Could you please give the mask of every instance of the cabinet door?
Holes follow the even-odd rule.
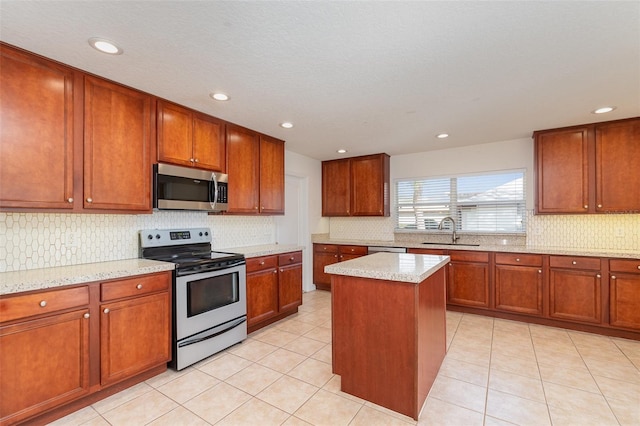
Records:
[[[509,265],[496,265],[495,270],[495,309],[500,310],[528,314],[539,315],[543,315],[543,277],[542,270],[538,267],[513,266]]]
[[[350,160],[348,159],[327,161],[322,163],[322,216],[350,216],[351,193]]]
[[[447,289],[447,303],[467,306],[480,307],[489,307],[489,269],[488,264],[480,263],[454,262],[450,262],[448,270]]]
[[[535,135],[536,186],[536,213],[587,213],[589,209],[589,180],[588,153],[590,132],[588,127],[582,127],[573,129],[542,132]]]
[[[595,126],[596,154],[596,212],[613,212],[640,213],[640,119],[597,125]]]
[[[196,167],[208,170],[222,172],[226,172],[226,153],[225,130],[225,122],[203,114],[194,113],[193,128],[193,163]]]
[[[84,153],[84,208],[92,209],[143,211],[151,212],[151,179],[152,175],[151,160],[151,97],[143,93],[99,79],[87,76],[85,80],[85,130]]]
[[[228,213],[236,213],[255,214],[259,213],[259,138],[258,134],[249,130],[236,126],[227,125],[227,172],[229,176],[228,189]]]
[[[191,111],[185,108],[164,101],[158,100],[157,105],[157,137],[158,161],[160,162],[186,166],[193,166],[194,162],[193,153],[193,116]]]
[[[0,46],[0,180],[0,208],[26,208],[73,209],[74,185],[74,101],[74,74],[72,70],[37,57],[13,50],[5,46]]]
[[[156,294],[101,305],[100,318],[101,383],[104,387],[169,361],[171,356],[170,347],[171,311],[168,291]]]
[[[389,157],[385,154],[351,158],[351,215],[358,216],[389,216]]]
[[[294,309],[302,304],[302,264],[292,264],[294,265],[281,266],[279,269],[279,310],[280,312]]]
[[[601,279],[599,273],[592,271],[570,270],[556,269],[550,268],[549,297],[549,315],[554,318],[564,319],[573,321],[593,323],[601,323]]]
[[[628,328],[636,330],[640,330],[640,274],[612,273],[610,277],[610,325],[617,327]]]
[[[86,395],[89,393],[89,322],[87,309],[82,309],[0,328],[0,423],[11,424]]]
[[[278,268],[270,268],[263,270],[247,274],[247,324],[249,327],[274,316],[278,313]]]
[[[260,196],[260,212],[266,214],[284,214],[284,142],[279,140],[260,135]]]

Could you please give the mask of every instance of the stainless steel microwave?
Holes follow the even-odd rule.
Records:
[[[227,191],[228,175],[214,172],[185,167],[163,164],[154,164],[154,210],[183,210],[196,211],[223,212],[227,210]]]

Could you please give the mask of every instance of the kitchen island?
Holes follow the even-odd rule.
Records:
[[[445,266],[449,260],[448,256],[423,255],[400,253],[377,253],[324,267],[325,272],[331,274],[332,296],[332,328],[333,372],[341,376],[341,390],[416,419],[435,379],[446,351],[446,327]]]

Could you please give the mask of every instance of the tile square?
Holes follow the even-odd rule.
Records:
[[[133,424],[146,424],[158,418],[176,408],[178,404],[158,391],[153,389],[101,415],[109,422],[109,424],[116,426],[120,425],[125,426]]]
[[[182,404],[201,393],[219,383],[219,380],[198,370],[194,369],[183,375],[157,388],[157,390],[178,403]]]
[[[324,386],[333,376],[331,365],[325,363],[314,359],[308,358],[289,372],[288,375],[318,387]]]
[[[299,408],[312,396],[319,390],[319,388],[300,380],[288,376],[284,376],[259,393],[256,397],[288,413],[293,414]]]
[[[253,364],[227,379],[225,382],[251,395],[256,395],[281,377],[283,374],[258,364]]]
[[[526,399],[513,395],[490,389],[488,392],[486,414],[495,418],[520,425],[551,425],[548,409],[546,404],[539,402]]]
[[[321,389],[315,394],[295,412],[295,416],[314,425],[330,425],[334,426],[347,425],[352,421],[362,406],[362,404],[357,403],[327,391]]]
[[[259,360],[258,363],[259,364],[281,373],[286,373],[308,358],[297,353],[281,348]]]
[[[184,407],[209,423],[213,424],[219,421],[252,398],[250,395],[236,388],[225,383],[221,383],[217,385],[185,403]]]
[[[277,408],[258,399],[253,398],[235,410],[215,425],[224,426],[253,425],[259,425],[263,426],[272,425],[280,425],[291,416],[289,414]]]

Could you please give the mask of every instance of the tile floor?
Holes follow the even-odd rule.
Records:
[[[453,312],[447,312],[448,352],[417,425],[640,425],[640,342],[601,336]],[[306,293],[299,313],[251,335],[246,341],[180,372],[169,371],[54,422],[55,425],[310,425],[396,425],[417,424],[412,419],[341,392],[340,377],[331,373],[330,293],[321,291]]]

